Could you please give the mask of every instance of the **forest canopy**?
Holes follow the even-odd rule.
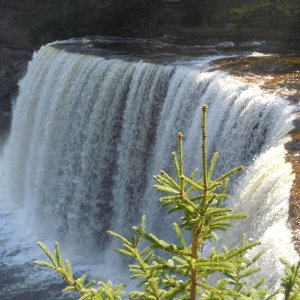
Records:
[[[292,32],[298,32],[300,28],[300,4],[298,0],[168,0],[68,0],[2,0],[1,7],[8,7],[22,11],[18,21],[21,26],[27,26],[33,41],[37,43],[45,42],[55,39],[59,39],[86,35],[132,33],[162,32],[167,28],[175,27],[209,29],[249,30],[266,29],[277,29]]]

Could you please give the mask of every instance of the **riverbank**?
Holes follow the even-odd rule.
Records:
[[[229,23],[230,24],[224,23],[223,26],[218,25],[217,27],[205,26],[192,26],[194,27],[186,26],[173,25],[165,26],[154,26],[150,31],[137,29],[126,35],[136,37],[137,36],[143,36],[155,38],[165,35],[171,35],[179,37],[188,37],[194,40],[204,38],[228,39],[241,40],[265,40],[284,43],[300,44],[300,34],[297,30],[293,30],[288,28],[277,29],[271,28],[258,28],[254,29],[244,28],[236,28],[235,24]],[[125,35],[126,31],[122,31],[122,34]]]

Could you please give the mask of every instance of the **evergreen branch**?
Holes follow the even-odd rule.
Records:
[[[170,187],[169,187],[162,185],[154,185],[153,188],[159,191],[166,193],[175,195],[179,195],[179,191],[176,190]]]
[[[121,254],[132,257],[135,257],[135,255],[131,252],[124,249],[118,248],[114,249]]]
[[[67,258],[65,262],[66,264],[66,271],[69,276],[73,279],[73,272],[71,263]]]
[[[197,282],[197,286],[202,288],[206,290],[217,294],[221,294],[221,292],[219,290],[204,282]]]
[[[169,290],[166,291],[165,296],[164,294],[165,299],[171,299],[169,300],[175,299],[175,296],[177,296],[179,294],[183,294],[182,297],[176,299],[188,299],[187,297],[188,295],[187,290],[190,283],[189,281],[182,282],[178,280],[172,280],[174,281],[168,280],[169,281],[165,282],[164,281],[165,285],[170,286]],[[171,277],[170,279],[172,279]]]
[[[161,177],[162,177],[169,181],[171,185],[173,185],[174,188],[180,189],[180,187],[176,181],[167,173],[165,171],[161,170],[160,173],[161,173]]]
[[[197,167],[192,173],[189,178],[192,180],[194,180],[194,178],[199,174],[199,170]]]
[[[56,270],[56,267],[52,264],[51,263],[39,260],[35,260],[32,262],[40,266],[46,267],[51,269]]]
[[[203,105],[202,108],[202,174],[203,178],[204,190],[207,190],[207,179],[208,181],[207,172],[207,149],[206,140],[207,136],[206,127],[206,119],[208,107],[205,105]]]
[[[233,210],[229,208],[227,208],[211,207],[207,209],[206,212],[205,216],[207,217],[218,216],[224,216],[222,215],[228,216],[228,212],[229,213]]]
[[[207,191],[209,191],[213,190],[219,186],[222,186],[222,181],[218,180],[213,181],[215,182],[211,182],[209,186],[207,187]]]
[[[183,179],[180,177],[184,174],[183,157],[183,135],[182,133],[178,133],[177,138],[178,136],[178,141],[179,159],[179,176],[178,176],[180,184],[180,190],[182,194],[184,191],[184,186]]]
[[[281,262],[285,265],[285,274],[281,281],[281,285],[283,289],[284,297],[285,300],[291,300],[298,299],[295,297],[299,296],[300,288],[300,259],[297,263],[293,264],[289,263],[286,259],[280,258]]]
[[[212,157],[209,170],[208,171],[208,180],[212,180],[211,179],[213,175],[214,170],[219,156],[219,153],[217,152],[215,152]]]
[[[246,277],[248,277],[253,274],[256,273],[262,269],[258,267],[256,268],[252,268],[248,270],[247,270],[244,272],[240,274],[239,278],[242,279]]]
[[[199,169],[197,167],[192,173],[189,178],[189,179],[193,181],[198,174],[199,173]],[[185,191],[188,186],[188,182],[186,181],[185,181],[183,183],[183,188]],[[186,193],[188,194],[187,191]]]
[[[190,195],[196,191],[199,190],[199,189],[194,186],[190,186],[186,191],[186,194],[189,195]],[[200,179],[196,181],[193,180],[195,179],[189,178],[192,180],[198,185],[196,186],[200,186],[201,188],[202,191],[203,189],[203,178]]]
[[[65,265],[63,260],[62,260],[59,244],[57,243],[55,243],[55,249],[54,254],[55,252],[58,267],[60,267],[64,269],[65,269]]]
[[[228,252],[224,254],[224,260],[228,260],[234,258],[232,257],[236,257],[240,254],[242,254],[244,253],[250,249],[251,249],[260,245],[260,242],[253,242],[248,244],[247,244],[240,247],[233,248],[228,251]]]
[[[185,176],[186,175],[181,175],[181,179],[182,179],[188,183],[197,190],[203,191],[204,189],[204,188],[195,182],[191,179]]]
[[[231,170],[227,172],[221,176],[216,179],[215,181],[221,182],[226,179],[230,177],[239,172],[243,171],[245,168],[243,166],[239,166],[239,167],[234,168]]]
[[[265,278],[263,278],[259,280],[253,287],[255,289],[257,289],[265,283]],[[277,290],[276,295],[278,292]]]
[[[180,228],[178,224],[177,223],[173,223],[173,226],[176,233],[177,238],[179,242],[183,249],[186,248],[187,248],[187,247],[184,237]]]
[[[198,202],[202,202],[204,197],[203,195],[198,195],[200,196],[197,196],[190,198],[190,201],[195,202],[193,203]]]
[[[147,247],[143,250],[141,252],[141,256],[147,255],[152,249],[152,246],[149,246]]]
[[[168,180],[161,176],[153,176],[153,177],[159,184],[163,186],[168,187],[174,188],[174,185],[170,184],[170,182]],[[177,188],[176,186],[175,188]]]
[[[172,152],[172,155],[173,163],[175,167],[178,180],[180,183],[180,177],[181,173],[180,172],[180,168],[176,152]]]
[[[248,217],[248,215],[247,214],[243,214],[239,213],[240,214],[234,214],[221,216],[217,216],[215,219],[216,221],[227,220],[243,219]]]
[[[144,232],[140,232],[140,228],[135,226],[133,228],[134,231],[139,232],[141,233],[146,240],[150,241],[153,245],[153,247],[162,249],[170,253],[177,255],[182,255],[184,256],[189,255],[189,252],[178,247],[174,244],[170,244],[160,239],[153,234],[152,233]]]
[[[111,283],[106,284],[103,282],[98,283],[99,287],[98,290],[92,287],[96,281],[90,281],[85,287],[84,283],[86,280],[86,276],[84,275],[77,279],[74,279],[71,264],[67,259],[64,263],[58,243],[55,244],[55,258],[51,253],[51,252],[42,242],[38,242],[39,246],[51,262],[39,261],[34,261],[35,264],[52,269],[59,275],[61,276],[68,286],[62,291],[67,292],[75,292],[79,293],[81,300],[87,299],[94,300],[120,300],[125,286],[124,285],[120,285],[115,288],[114,289]]]
[[[52,263],[54,267],[58,267],[58,266],[57,262],[49,249],[40,241],[39,240],[38,245],[46,255]]]
[[[196,208],[197,210],[197,205],[192,202],[186,195],[183,195],[182,199],[185,201],[188,207],[188,209],[187,210],[192,213],[195,212]]]
[[[208,209],[214,202],[216,198],[216,195],[213,195],[211,196],[207,194],[207,190],[204,192],[203,207],[200,207],[199,210],[202,218],[203,217],[205,216]]]
[[[114,236],[119,239],[125,244],[131,246],[132,246],[131,242],[128,240],[123,236],[111,230],[108,230],[107,233],[113,236]]]
[[[175,202],[179,200],[181,200],[182,196],[181,195],[177,195],[175,196],[165,196],[160,198],[160,201],[163,202],[171,203]]]

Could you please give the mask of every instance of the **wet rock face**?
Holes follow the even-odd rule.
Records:
[[[9,111],[11,108],[11,101],[17,93],[17,85],[18,81],[26,71],[26,66],[32,55],[33,47],[29,41],[28,32],[18,24],[18,19],[22,14],[22,10],[20,9],[1,6],[0,9],[0,110]]]
[[[0,51],[0,110],[5,111],[9,111],[11,108],[11,100],[17,95],[18,89],[18,81],[22,76],[25,73],[27,64],[30,59],[31,55],[30,53],[22,50],[17,50],[9,48],[2,47]]]
[[[289,220],[288,218],[289,225],[293,233],[294,242],[295,248],[300,255],[300,115],[298,112],[298,119],[294,121],[295,129],[291,133],[292,140],[285,145],[287,150],[287,161],[291,163],[293,167],[295,174],[295,179],[291,191],[289,211]]]
[[[231,73],[248,82],[256,83],[266,89],[274,91],[283,96],[296,101],[300,102],[300,57],[295,55],[269,55],[271,56],[238,57],[218,60],[214,62],[214,67],[222,69]]]

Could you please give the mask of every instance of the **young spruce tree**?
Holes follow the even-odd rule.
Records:
[[[222,251],[212,248],[208,255],[204,255],[202,249],[206,242],[215,239],[218,232],[227,230],[233,220],[245,218],[246,215],[232,213],[232,209],[225,206],[224,201],[228,198],[227,187],[231,176],[241,171],[242,167],[235,168],[214,179],[214,170],[218,157],[218,153],[213,154],[209,167],[207,161],[206,138],[207,140],[206,123],[207,106],[202,107],[202,178],[196,178],[200,170],[196,169],[188,176],[184,170],[183,135],[178,133],[178,153],[172,152],[173,163],[176,171],[176,178],[163,171],[154,178],[158,184],[153,187],[162,193],[160,200],[162,207],[168,207],[170,213],[175,212],[181,213],[180,222],[172,224],[178,241],[174,244],[163,240],[146,230],[146,216],[142,216],[141,225],[133,227],[133,236],[129,239],[113,231],[108,232],[122,242],[122,247],[115,250],[134,259],[134,263],[129,265],[129,269],[132,274],[131,278],[139,281],[138,289],[129,293],[127,298],[134,300],[193,300],[197,299],[212,300],[241,300],[245,299],[262,300],[271,300],[281,293],[285,300],[300,300],[300,263],[292,265],[285,261],[286,272],[282,280],[282,288],[272,292],[266,287],[262,288],[264,280],[259,280],[255,285],[248,285],[245,279],[260,270],[253,265],[262,254],[262,252],[251,258],[245,256],[249,250],[257,246],[259,242],[247,242],[246,236],[241,237],[241,246],[230,248],[223,247]],[[63,292],[78,292],[81,300],[87,299],[104,300],[115,300],[120,299],[124,292],[124,285],[114,286],[110,283],[92,281],[85,285],[86,275],[75,280],[69,260],[63,261],[58,243],[55,247],[54,254],[40,241],[39,245],[50,261],[35,261],[36,264],[52,269],[64,279],[67,285]],[[189,234],[191,243],[187,244],[185,237]],[[211,277],[216,274],[222,279],[216,280]],[[157,251],[164,252],[162,256],[157,255]]]

